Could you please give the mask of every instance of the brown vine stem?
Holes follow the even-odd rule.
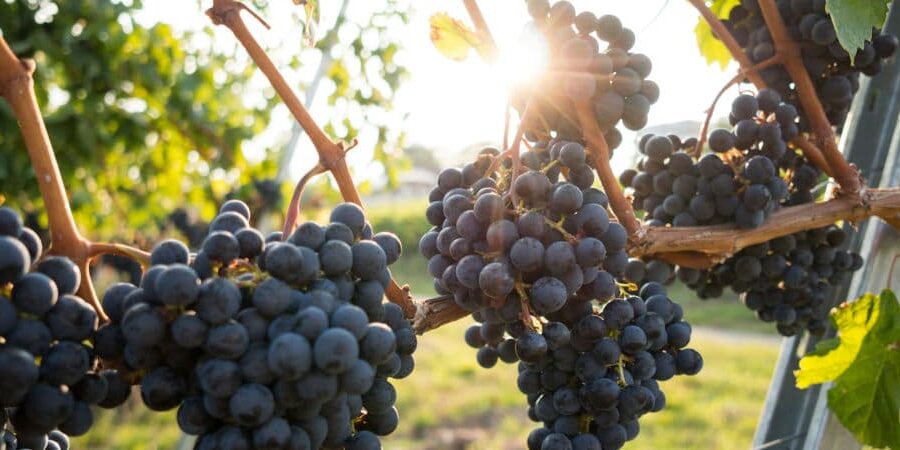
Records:
[[[301,209],[300,201],[306,185],[312,178],[327,171],[321,163],[318,163],[305,174],[304,174],[295,186],[285,219],[282,232],[283,239],[288,239],[295,227]]]
[[[780,55],[785,69],[789,74],[797,89],[800,102],[806,114],[824,157],[833,172],[834,176],[841,188],[841,192],[845,194],[855,194],[861,187],[860,177],[856,169],[849,164],[843,157],[838,148],[834,131],[818,98],[812,81],[803,64],[799,45],[792,39],[774,1],[759,1],[760,7],[776,48],[776,53]]]
[[[877,216],[892,224],[896,224],[900,219],[900,188],[887,188],[883,189],[867,189],[856,195],[844,195],[829,201],[782,208],[771,215],[760,227],[750,230],[740,230],[731,225],[722,225],[698,227],[648,227],[642,241],[634,244],[628,253],[633,256],[639,256],[689,251],[705,253],[716,258],[727,257],[746,247],[800,231],[823,227],[842,220],[857,222],[872,216]]]
[[[456,303],[452,295],[448,295],[425,300],[419,303],[419,308],[413,320],[413,326],[417,333],[420,334],[440,327],[444,325],[466,317],[469,313],[458,305]]]
[[[214,0],[213,5],[206,13],[214,24],[223,24],[229,28],[270,82],[280,97],[311,140],[318,153],[320,164],[332,173],[344,200],[363,206],[362,202],[344,158],[344,149],[342,144],[331,141],[315,121],[286,81],[278,69],[248,29],[239,12],[248,8],[238,1],[232,0]],[[413,302],[407,286],[401,287],[392,279],[386,291],[389,300],[401,306],[407,317],[412,318],[416,311],[416,306]]]
[[[150,264],[150,253],[124,244],[114,243],[109,243],[91,242],[88,247],[88,253],[89,257],[93,258],[100,255],[109,254],[127,257],[141,264],[142,267],[147,268]]]
[[[776,55],[746,70],[742,69],[731,79],[723,86],[714,98],[708,110],[707,110],[705,119],[699,134],[697,144],[693,151],[692,156],[699,157],[706,142],[709,129],[710,122],[716,106],[722,95],[731,87],[747,78],[749,73],[755,73],[772,65],[780,63],[780,57]]]
[[[475,27],[476,31],[484,45],[479,46],[479,51],[484,59],[489,62],[496,60],[498,54],[498,50],[494,39],[478,5],[476,0],[462,0]]]
[[[633,211],[631,203],[626,198],[617,178],[613,172],[609,163],[609,150],[603,134],[594,118],[594,114],[591,105],[587,99],[575,102],[578,117],[578,121],[588,145],[587,148],[594,160],[597,172],[603,187],[609,199],[610,206],[618,220],[626,230],[631,240],[640,239],[643,230]]]
[[[791,142],[801,150],[808,160],[810,160],[815,166],[820,168],[830,177],[834,176],[833,170],[826,160],[819,148],[804,135],[800,134],[794,138]]]
[[[81,297],[95,308],[100,318],[105,321],[107,317],[94,292],[89,269],[90,256],[89,252],[90,242],[80,234],[74,220],[62,178],[47,130],[39,109],[35,95],[33,75],[36,66],[33,60],[20,60],[11,50],[4,38],[0,37],[0,94],[9,103],[18,122],[38,183],[48,216],[51,236],[51,246],[48,253],[65,256],[72,260],[79,268],[83,277],[78,293]]]

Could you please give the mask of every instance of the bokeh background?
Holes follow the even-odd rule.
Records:
[[[253,207],[255,226],[265,230],[279,228],[292,185],[315,161],[313,147],[227,29],[213,26],[203,12],[212,1],[170,0],[71,2],[40,0],[0,0],[0,32],[18,54],[37,59],[36,88],[79,226],[90,238],[132,243],[147,248],[162,237],[179,237],[197,247],[218,204],[229,198],[242,198]],[[321,2],[317,24],[290,0],[248,1],[273,27],[267,30],[247,16],[248,23],[325,131],[335,139],[359,142],[347,157],[376,231],[390,230],[400,235],[406,252],[394,268],[395,278],[410,285],[416,298],[426,298],[434,292],[417,249],[418,237],[429,228],[424,217],[425,200],[440,168],[464,163],[485,145],[497,145],[502,137],[508,88],[516,80],[541,69],[541,57],[518,46],[520,32],[529,18],[521,0],[487,0],[479,2],[503,54],[499,63],[487,66],[474,55],[462,63],[441,57],[429,40],[429,16],[440,11],[467,21],[461,1],[339,0]],[[641,437],[625,446],[632,449],[718,449],[747,447],[758,419],[781,340],[768,325],[762,324],[732,296],[705,302],[678,285],[670,292],[695,328],[693,347],[704,353],[705,367],[699,375],[665,382],[668,408],[641,420]],[[525,397],[517,391],[515,365],[482,370],[461,337],[470,320],[462,320],[421,337],[414,375],[398,383],[401,428],[384,442],[387,449],[520,449],[532,426],[527,419]],[[687,2],[656,0],[621,1],[572,1],[578,9],[619,16],[639,36],[635,50],[649,55],[654,65],[652,77],[663,91],[642,133],[627,132],[613,159],[614,170],[624,169],[636,159],[635,140],[645,132],[693,134],[719,88],[733,75],[735,67],[710,66],[699,54],[694,29],[698,18]],[[75,440],[77,449],[176,449],[182,439],[172,413],[149,413],[134,396],[122,413],[100,412],[90,435]],[[8,106],[0,104],[0,196],[27,214],[28,225],[46,233],[46,216],[21,138]],[[340,197],[328,176],[321,176],[303,195],[304,216],[311,220]],[[99,291],[113,281],[139,278],[140,269],[128,260],[108,257],[94,268]],[[740,88],[730,89],[720,102],[727,105]]]

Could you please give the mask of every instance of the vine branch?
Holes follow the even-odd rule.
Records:
[[[594,160],[597,172],[603,187],[609,199],[609,204],[616,217],[626,230],[631,240],[640,239],[642,228],[636,217],[631,204],[625,196],[621,186],[609,163],[609,150],[603,134],[594,118],[592,107],[587,99],[575,102],[578,120],[587,143],[587,148]]]
[[[481,37],[481,41],[484,42],[484,46],[479,46],[479,51],[483,52],[483,56],[486,61],[491,62],[497,58],[498,54],[498,50],[494,39],[478,5],[476,0],[462,0],[471,19],[475,28],[477,34]]]
[[[344,200],[363,206],[362,202],[344,158],[344,146],[329,139],[322,129],[314,120],[268,55],[248,29],[240,14],[241,10],[249,9],[237,0],[214,0],[213,5],[206,13],[215,25],[222,24],[229,28],[273,86],[279,96],[311,140],[319,156],[319,163],[333,175]],[[389,300],[401,306],[407,317],[412,318],[416,311],[416,306],[412,301],[408,286],[401,287],[392,279],[385,292]]]
[[[824,157],[832,171],[843,193],[853,194],[860,190],[861,184],[858,171],[846,161],[837,146],[837,141],[833,129],[821,103],[818,99],[814,85],[802,61],[800,48],[790,35],[778,9],[773,1],[760,1],[759,5],[774,43],[777,55],[781,57],[783,66],[790,76],[796,87],[799,99]]]
[[[93,288],[89,267],[89,248],[91,243],[80,234],[74,220],[63,181],[46,127],[41,115],[34,92],[34,83],[33,76],[36,66],[33,60],[21,60],[14,54],[4,38],[0,36],[0,95],[9,103],[18,122],[39,187],[48,216],[51,236],[51,247],[47,250],[51,254],[66,256],[78,266],[82,276],[78,294],[96,310],[100,319],[105,321],[107,318]]]
[[[720,225],[697,227],[647,227],[644,238],[630,247],[629,252],[632,256],[641,256],[657,254],[666,254],[691,251],[710,255],[714,261],[726,258],[746,247],[771,240],[778,237],[809,229],[821,228],[842,220],[857,222],[872,216],[877,216],[890,223],[897,223],[900,219],[900,188],[887,188],[883,189],[865,189],[857,195],[844,195],[829,201],[782,208],[772,214],[760,227],[749,230],[740,230],[732,225]]]

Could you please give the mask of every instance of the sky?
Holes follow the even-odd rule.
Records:
[[[437,52],[429,38],[429,17],[441,11],[469,23],[463,3],[458,0],[409,0],[413,6],[409,24],[399,24],[395,30],[405,48],[397,57],[412,74],[396,93],[394,116],[397,129],[407,132],[407,144],[417,144],[433,149],[444,163],[453,164],[466,160],[473,144],[488,142],[498,144],[502,137],[510,73],[534,71],[536,64],[528,55],[516,52],[518,37],[529,19],[522,0],[480,0],[479,4],[501,52],[502,68],[483,63],[474,52],[463,63],[449,60]],[[687,2],[676,0],[640,0],[624,1],[602,0],[572,1],[578,11],[590,10],[597,15],[614,14],[638,36],[633,51],[647,54],[654,64],[650,79],[660,84],[661,97],[650,111],[648,129],[663,124],[692,120],[700,121],[716,93],[736,73],[734,64],[722,72],[718,66],[709,66],[698,52],[693,30],[697,22],[697,13]],[[273,27],[268,31],[246,19],[255,35],[263,42],[278,46],[271,51],[275,62],[286,61],[291,52],[303,52],[300,27],[289,14],[282,14],[285,8],[296,8],[289,0],[274,0],[264,15]],[[210,26],[201,11],[212,2],[183,2],[179,0],[155,0],[147,5],[141,19],[147,22],[163,21],[182,28]],[[284,145],[294,122],[282,106],[273,112],[269,129],[250,145],[250,149]],[[360,136],[359,148],[351,153],[349,162],[361,178],[380,178],[380,170],[369,163],[375,136],[364,131]],[[636,135],[619,126],[626,139],[613,161],[614,170],[622,170],[632,162]],[[313,163],[311,143],[303,136],[288,173],[301,173]],[[324,117],[335,112],[324,100],[334,87],[327,80],[321,84],[310,109],[313,117]],[[363,20],[382,3],[378,0],[351,0],[345,14]],[[313,78],[319,55],[303,57],[304,67],[288,76],[288,82],[308,82]],[[322,18],[319,35],[323,35],[339,10],[340,1],[320,2]],[[224,27],[215,27],[211,45],[215,47],[234,45],[234,39]],[[738,88],[732,88],[720,101],[716,116],[722,116]],[[262,90],[266,82],[261,78],[257,84]],[[296,42],[297,46],[284,46],[282,42]]]

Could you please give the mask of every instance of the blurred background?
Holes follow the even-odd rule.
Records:
[[[265,231],[278,228],[294,182],[316,162],[312,146],[228,29],[213,26],[203,12],[212,2],[174,0],[91,2],[57,2],[46,0],[0,0],[0,31],[17,54],[37,59],[36,89],[80,229],[92,239],[133,243],[147,249],[162,237],[180,237],[196,248],[220,202],[237,197],[252,205],[255,225]],[[429,17],[441,11],[468,22],[462,3],[455,0],[335,0],[320,2],[318,23],[308,20],[302,8],[286,0],[248,2],[272,25],[269,31],[246,15],[246,21],[315,117],[332,138],[359,143],[347,157],[376,231],[391,230],[400,236],[406,252],[392,268],[396,279],[410,285],[417,299],[432,296],[431,281],[416,250],[418,237],[429,228],[423,214],[427,195],[442,167],[461,165],[485,145],[498,145],[502,137],[508,90],[514,80],[540,68],[541,60],[516,46],[528,16],[520,0],[485,0],[480,5],[503,55],[498,65],[486,65],[473,54],[464,62],[449,61],[435,50],[429,39]],[[668,408],[641,421],[641,437],[626,446],[633,449],[713,449],[746,447],[753,435],[781,339],[731,296],[703,303],[685,288],[675,286],[670,295],[684,306],[687,319],[696,327],[694,347],[702,352],[707,363],[701,374],[664,383]],[[532,426],[527,419],[525,398],[517,391],[515,366],[482,370],[461,337],[469,321],[464,319],[420,338],[415,374],[398,383],[401,428],[384,443],[388,449],[519,449]],[[638,36],[635,51],[646,53],[654,63],[652,78],[661,86],[661,97],[651,110],[648,127],[640,133],[627,132],[613,159],[614,171],[629,167],[636,157],[636,138],[646,132],[694,134],[715,94],[735,72],[736,67],[711,66],[700,56],[694,31],[697,15],[687,2],[663,0],[619,1],[573,1],[577,9],[619,16]],[[172,413],[149,413],[135,397],[123,414],[100,414],[92,433],[75,441],[78,449],[175,449],[181,437]],[[0,105],[0,196],[27,214],[28,225],[46,234],[46,220],[38,189],[15,121],[6,103]],[[303,201],[304,216],[314,218],[341,199],[330,179],[323,175],[307,188]],[[107,256],[94,270],[99,292],[112,281],[140,277],[140,268],[128,260]],[[727,106],[740,89],[731,88],[719,103]]]

